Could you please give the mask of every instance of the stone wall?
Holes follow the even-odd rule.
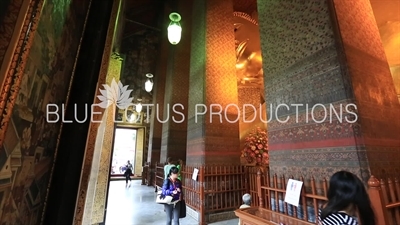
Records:
[[[330,177],[336,170],[346,169],[367,180],[372,169],[375,175],[381,174],[382,162],[397,157],[399,145],[393,131],[398,129],[398,122],[392,129],[387,125],[395,120],[394,114],[398,111],[399,106],[394,103],[394,88],[387,78],[390,74],[388,68],[381,67],[373,71],[372,60],[380,65],[380,61],[372,51],[379,52],[383,49],[375,39],[377,29],[368,33],[374,25],[368,21],[367,27],[360,27],[359,24],[365,24],[364,19],[369,18],[368,1],[363,1],[351,6],[339,1],[306,1],[297,0],[289,3],[285,1],[258,1],[259,18],[262,48],[266,102],[272,105],[272,110],[268,108],[268,118],[273,117],[272,122],[268,124],[271,173],[289,176],[324,178]],[[383,75],[389,91],[383,91],[384,85],[374,82],[377,78],[377,72]],[[349,121],[338,119],[330,107],[338,112],[342,105],[343,114]],[[386,115],[380,119],[368,120],[379,105],[379,115]],[[357,111],[352,106],[348,111],[355,110],[356,114],[347,112],[345,107],[350,104],[357,105]],[[378,130],[380,139],[374,138],[367,141],[366,137],[377,134]],[[370,49],[372,45],[376,49],[365,54],[361,49]],[[386,140],[390,141],[382,147],[377,148],[378,143],[382,144]],[[282,107],[278,109],[279,104],[290,105],[289,109]],[[324,121],[323,105],[327,110],[327,116]],[[292,104],[303,104],[296,113],[296,107]],[[368,60],[370,72],[364,68]],[[387,168],[392,168],[396,162],[392,161]],[[368,41],[365,35],[375,40],[374,41]],[[342,43],[343,39],[347,42],[344,49]],[[335,16],[335,12],[341,13],[339,18]],[[285,120],[287,116],[291,118],[286,122],[279,122]],[[362,42],[363,47],[355,48]],[[354,114],[359,118],[355,123]],[[374,102],[374,107],[366,102]],[[276,109],[278,118],[274,117]],[[354,13],[348,13],[350,8]],[[308,104],[308,111],[304,105]],[[356,13],[361,11],[366,13]]]
[[[239,163],[240,159],[239,142],[239,129],[238,122],[229,122],[228,120],[233,121],[237,118],[238,112],[234,107],[228,108],[229,104],[238,104],[237,80],[236,77],[235,41],[234,30],[232,25],[233,17],[233,5],[232,1],[220,0],[212,0],[204,1],[200,0],[193,3],[193,15],[192,34],[189,89],[188,120],[187,164],[197,164],[201,163],[212,164],[214,163],[231,164]],[[207,107],[207,113],[203,116],[196,115],[196,105],[203,104]],[[223,119],[218,116],[209,115],[211,110],[215,112],[221,110],[226,113]],[[212,104],[217,104],[213,109]],[[200,108],[201,112],[206,109]]]

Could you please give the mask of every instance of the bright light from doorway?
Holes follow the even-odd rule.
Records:
[[[113,175],[119,174],[123,174],[126,170],[125,166],[129,159],[134,169],[135,165],[136,140],[137,133],[137,129],[119,128],[115,128],[114,144],[111,173]]]

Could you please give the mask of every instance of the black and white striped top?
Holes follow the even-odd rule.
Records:
[[[322,221],[319,213],[319,225],[357,225],[359,224],[356,218],[350,216],[346,214],[341,212],[336,212],[338,213],[332,213],[323,219]]]

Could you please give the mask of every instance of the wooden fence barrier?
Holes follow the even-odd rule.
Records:
[[[164,164],[158,163],[156,163],[155,166],[154,179],[155,177],[154,186],[157,192],[157,189],[162,188],[163,183],[164,179]]]
[[[184,197],[186,205],[198,212],[200,216],[199,221],[200,219],[200,224],[205,221],[204,220],[204,188],[203,190],[202,185],[204,182],[204,170],[199,170],[198,175],[196,180],[192,179],[194,168],[199,169],[199,167],[183,165],[182,168],[181,175],[183,187]]]
[[[183,165],[181,173],[182,180],[185,199],[188,206],[199,213],[200,224],[207,224],[209,221],[209,215],[215,213],[231,211],[237,209],[242,203],[242,195],[247,192],[251,194],[253,208],[235,211],[236,215],[246,217],[244,224],[256,224],[309,225],[318,224],[318,211],[327,199],[326,195],[328,188],[327,179],[317,182],[313,178],[309,179],[299,178],[303,183],[299,206],[295,207],[284,202],[287,179],[283,177],[270,176],[267,168],[261,169],[259,167],[216,165],[205,165],[193,166]],[[379,225],[400,225],[400,185],[399,178],[387,178],[379,180],[372,175],[368,182],[368,191],[375,214]],[[156,163],[153,175],[155,188],[161,188],[164,176],[163,165]],[[198,174],[195,180],[192,178],[194,169],[198,169]]]
[[[317,223],[318,214],[318,210],[323,203],[327,200],[326,196],[327,190],[327,181],[323,180],[318,187],[313,177],[310,181],[306,181],[302,176],[299,180],[303,182],[303,187],[301,193],[300,201],[298,207],[293,206],[284,202],[284,199],[286,191],[286,184],[287,180],[283,177],[279,178],[275,175],[269,179],[265,179],[266,182],[262,186],[262,173],[259,171],[257,178],[258,187],[259,189],[260,207],[264,208],[270,213],[270,221],[278,224],[309,225]],[[267,178],[270,176],[266,173]]]
[[[269,173],[268,170],[270,169],[267,167],[260,168],[259,166],[247,166],[245,167],[246,173],[246,179],[245,183],[247,184],[247,190],[246,192],[250,194],[252,199],[251,206],[258,206],[260,205],[260,201],[258,192],[257,179],[257,175],[259,170],[264,171],[261,175],[260,173],[261,184],[265,182],[265,175]]]
[[[265,174],[258,170],[257,179],[256,177],[259,201],[259,207],[254,207],[249,209],[237,210],[235,212],[241,219],[242,223],[247,225],[268,224],[297,225],[313,225],[318,224],[318,212],[321,207],[327,200],[326,195],[328,189],[327,180],[323,180],[317,183],[314,179],[306,180],[301,177],[299,180],[303,181],[303,187],[301,193],[299,206],[295,207],[284,202],[284,198],[287,180],[283,177],[279,178],[275,175],[269,179],[268,170]],[[372,175],[368,182],[368,191],[371,201],[372,206],[376,215],[377,224],[382,225],[400,225],[400,183],[397,177],[393,179],[381,179],[380,181]]]
[[[186,165],[182,167],[182,172],[183,187],[186,204],[199,213],[200,224],[205,224],[210,222],[210,215],[212,214],[232,211],[238,208],[242,203],[242,195],[248,191],[246,183],[247,177],[245,166],[239,165],[210,165],[190,166]],[[196,180],[192,179],[194,169],[198,169],[198,173]]]
[[[146,162],[144,166],[143,167],[142,174],[141,179],[142,177],[142,181],[141,185],[144,185],[151,186],[151,167],[150,163]]]
[[[369,187],[368,191],[371,201],[373,207],[378,221],[379,221],[379,225],[400,225],[400,184],[398,176],[393,179],[389,178],[385,179],[381,179],[380,181],[373,176],[372,175],[368,182]]]

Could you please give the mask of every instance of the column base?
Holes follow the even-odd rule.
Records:
[[[233,210],[231,211],[222,212],[216,213],[212,213],[205,215],[205,220],[207,224],[209,223],[213,223],[232,219],[236,219],[237,217],[234,212]],[[186,206],[187,217],[188,215],[198,222],[200,221],[200,212],[197,211],[188,206]]]

